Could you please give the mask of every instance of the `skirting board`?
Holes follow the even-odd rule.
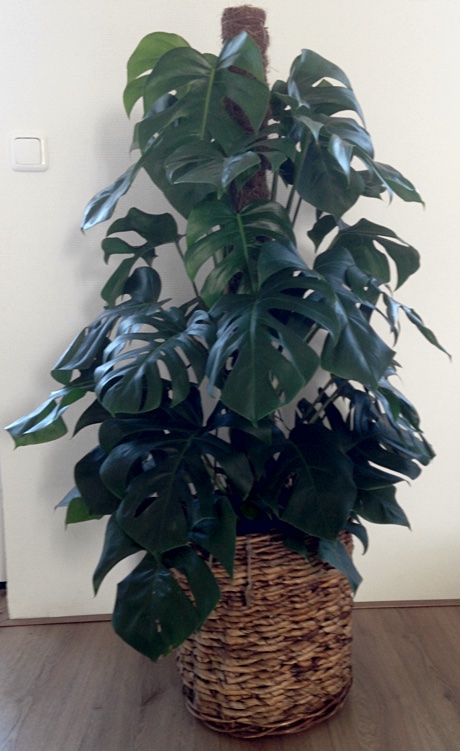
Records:
[[[111,615],[107,614],[39,618],[17,619],[9,619],[7,613],[6,596],[4,592],[0,592],[0,627],[10,627],[44,625],[75,624],[97,622],[106,622],[111,620]],[[405,608],[436,607],[460,607],[460,599],[448,599],[446,600],[432,600],[360,602],[354,603],[353,608],[357,610],[364,609]]]

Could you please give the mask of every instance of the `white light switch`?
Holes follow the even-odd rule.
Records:
[[[10,137],[10,156],[12,169],[16,171],[42,171],[47,170],[48,166],[46,143],[46,139],[40,135],[34,134],[15,134]]]

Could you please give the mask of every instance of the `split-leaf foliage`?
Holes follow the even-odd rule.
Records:
[[[419,268],[419,253],[391,230],[363,218],[350,226],[343,216],[362,197],[400,196],[404,201],[423,202],[413,185],[393,167],[377,162],[360,106],[346,73],[316,53],[305,49],[294,61],[287,81],[266,85],[260,51],[246,32],[225,43],[219,56],[199,53],[177,34],[153,33],[143,39],[129,61],[124,103],[129,115],[142,102],[144,112],[134,128],[134,146],[140,155],[131,168],[91,200],[84,214],[83,229],[109,219],[142,169],[169,201],[175,214],[132,209],[111,224],[102,243],[105,258],[114,268],[102,291],[105,310],[78,334],[51,373],[60,386],[41,407],[8,427],[18,447],[53,440],[67,432],[62,413],[87,394],[92,394],[76,424],[76,431],[99,424],[98,445],[75,465],[75,488],[63,500],[69,524],[109,515],[104,546],[94,577],[95,590],[115,564],[137,553],[144,557],[119,585],[113,619],[115,630],[132,646],[154,659],[169,652],[202,625],[219,600],[219,588],[205,559],[212,556],[232,575],[236,535],[274,528],[284,534],[286,545],[307,557],[315,542],[318,557],[343,571],[355,589],[361,578],[337,537],[346,528],[368,548],[364,522],[409,525],[395,497],[398,482],[415,479],[434,454],[421,431],[416,408],[397,390],[395,350],[402,312],[430,343],[443,349],[416,312],[395,299],[393,293]],[[154,260],[170,246],[191,279],[191,299],[178,307],[161,300],[161,282]],[[259,169],[265,170],[271,194],[267,199],[243,201],[245,187]],[[307,237],[296,237],[295,226],[301,206],[313,207],[315,218]],[[229,100],[244,116],[244,127],[229,113]],[[291,425],[282,408],[294,403]],[[313,263],[304,258],[308,241],[312,246]],[[389,334],[384,341],[382,320]]]

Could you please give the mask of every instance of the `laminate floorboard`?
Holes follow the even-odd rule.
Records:
[[[354,685],[345,706],[337,716],[305,733],[250,741],[235,739],[210,731],[189,715],[185,709],[173,656],[154,664],[129,648],[114,635],[108,623],[8,627],[0,629],[0,751],[460,751],[460,607],[422,608],[359,610],[354,611]]]

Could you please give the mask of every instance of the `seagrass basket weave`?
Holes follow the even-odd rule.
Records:
[[[222,600],[201,629],[190,637],[179,649],[177,658],[188,710],[213,730],[247,738],[302,731],[334,714],[342,705],[351,685],[351,591],[347,579],[335,569],[318,560],[307,562],[303,557],[285,548],[278,535],[249,535],[237,539],[234,580],[230,579],[219,564],[211,564],[222,591]],[[351,554],[351,538],[347,535],[342,538]]]

